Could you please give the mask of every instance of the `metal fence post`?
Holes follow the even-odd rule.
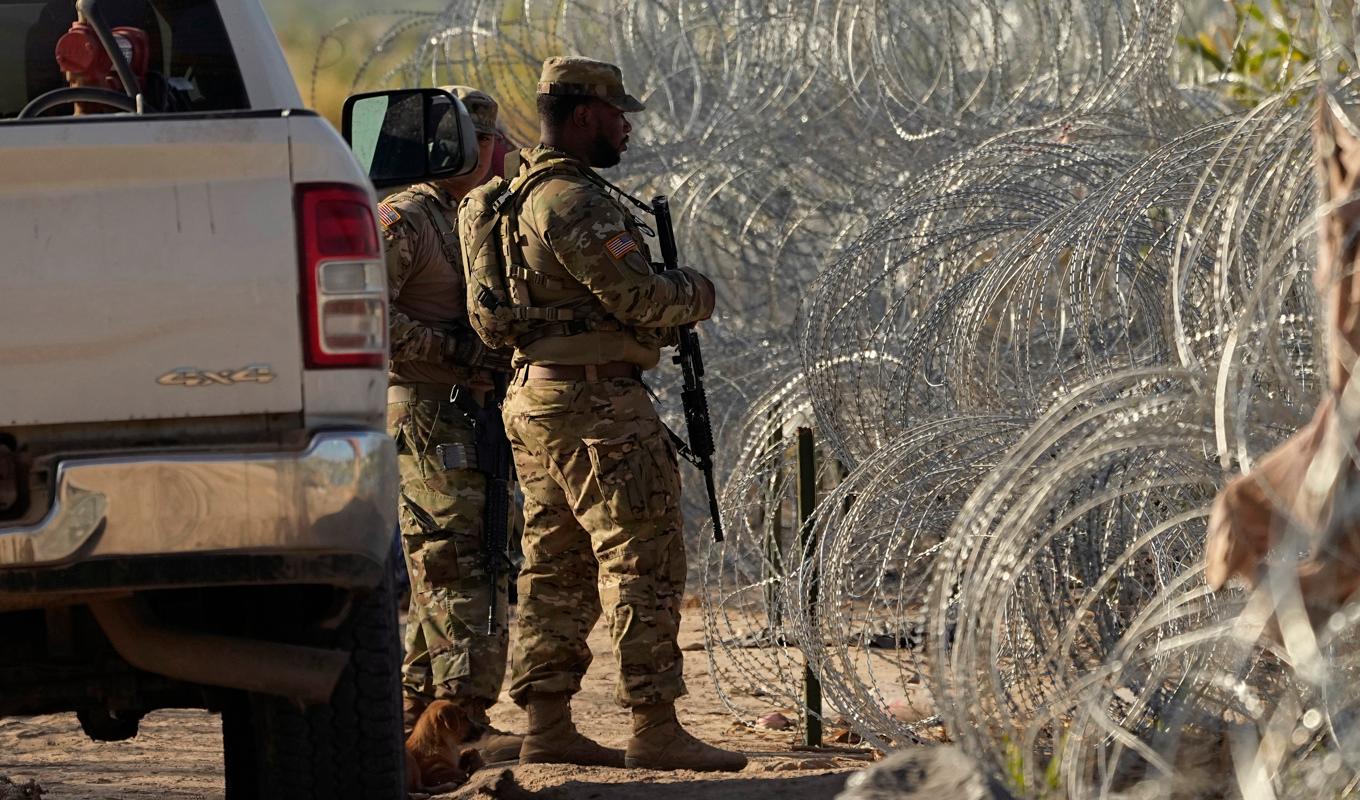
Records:
[[[810,570],[806,610],[813,631],[817,630],[816,619],[819,585],[819,576],[813,559],[816,549],[811,521],[816,505],[816,456],[812,431],[804,426],[797,429],[797,460],[798,474],[797,501],[800,529],[800,542],[805,565]],[[805,729],[805,745],[819,748],[822,744],[822,702],[820,682],[805,655],[804,682],[804,700],[807,711]]]

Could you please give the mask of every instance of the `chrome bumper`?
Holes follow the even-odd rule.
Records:
[[[55,503],[43,521],[27,528],[0,529],[0,570],[71,563],[103,558],[224,553],[270,555],[342,554],[364,556],[379,564],[385,563],[395,525],[397,486],[396,452],[389,436],[371,431],[340,431],[317,434],[303,452],[208,454],[73,460],[58,465]]]

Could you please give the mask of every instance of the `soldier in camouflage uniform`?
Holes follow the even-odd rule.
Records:
[[[631,129],[624,112],[643,110],[642,103],[625,93],[618,67],[581,57],[547,59],[537,92],[543,144],[520,153],[519,175],[549,167],[554,174],[531,185],[519,201],[519,245],[532,307],[570,310],[569,320],[542,321],[516,339],[515,371],[503,411],[525,500],[524,563],[519,580],[519,614],[513,649],[511,696],[529,711],[529,730],[520,753],[522,762],[559,762],[667,769],[740,770],[746,757],[703,744],[682,729],[675,717],[674,700],[686,693],[677,638],[686,567],[677,454],[640,378],[643,370],[657,366],[661,347],[676,343],[675,326],[707,319],[714,309],[714,284],[694,269],[654,273],[638,221],[593,168],[617,165]],[[619,664],[616,700],[633,711],[633,734],[625,752],[602,747],[575,730],[568,705],[593,657],[585,640],[603,611]]]
[[[466,86],[443,87],[463,101],[477,129],[479,164],[471,175],[416,185],[387,198],[377,207],[386,242],[386,261],[390,298],[391,364],[388,413],[389,432],[397,442],[401,484],[400,531],[412,585],[406,633],[403,681],[407,730],[432,699],[448,699],[463,706],[471,718],[489,729],[486,710],[498,697],[505,673],[508,631],[505,618],[507,581],[503,574],[494,588],[485,569],[482,538],[486,477],[477,469],[472,416],[493,388],[493,372],[509,370],[509,354],[488,350],[468,325],[460,246],[456,234],[457,201],[489,175],[498,106],[488,95]],[[495,634],[485,633],[494,590],[499,622]]]

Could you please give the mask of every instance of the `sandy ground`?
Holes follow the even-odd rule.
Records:
[[[166,710],[147,715],[136,738],[122,743],[91,742],[81,731],[74,714],[0,719],[0,773],[19,784],[35,779],[46,791],[46,800],[112,800],[116,798],[164,798],[176,800],[223,798],[220,728],[218,716],[191,710]],[[725,776],[547,765],[513,767],[518,784],[547,800],[716,800],[730,798],[817,800],[833,798],[843,785],[847,772],[868,762],[852,753],[813,753],[794,751],[798,735],[790,731],[755,730],[738,723],[717,700],[708,675],[708,662],[704,651],[686,651],[685,673],[691,694],[680,703],[680,719],[690,730],[710,742],[746,751],[752,762],[742,773]],[[628,714],[612,702],[614,663],[603,628],[597,627],[590,642],[597,657],[573,706],[580,729],[607,745],[622,746],[628,737]],[[524,730],[523,713],[505,698],[492,711],[493,722],[508,730]],[[702,643],[701,611],[687,609],[681,643],[692,648]]]

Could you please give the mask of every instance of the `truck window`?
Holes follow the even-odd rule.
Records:
[[[142,31],[148,52],[142,84],[147,113],[176,113],[248,109],[249,105],[237,63],[214,0],[99,0],[99,10],[111,28],[128,27]],[[121,90],[119,85],[100,75],[91,83],[89,77],[63,72],[57,61],[57,43],[76,20],[75,0],[0,0],[0,119],[13,118],[32,100],[53,89],[81,85]],[[75,113],[75,106],[68,104],[52,109],[47,115],[69,115]],[[107,109],[86,103],[80,113],[101,113]]]

